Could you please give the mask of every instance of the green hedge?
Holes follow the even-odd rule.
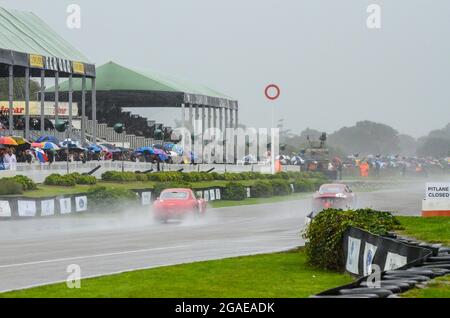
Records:
[[[238,182],[228,182],[222,192],[222,198],[223,200],[236,201],[241,201],[246,199],[247,197],[247,190],[245,186]]]
[[[52,174],[45,179],[44,183],[45,185],[56,186],[61,186],[72,187],[76,185],[76,179],[77,178],[72,175],[64,175],[64,176],[57,174]]]
[[[23,191],[35,190],[37,189],[37,185],[29,178],[25,176],[19,175],[9,178],[5,178],[5,179],[14,181],[22,185]]]
[[[309,263],[314,266],[323,269],[343,271],[345,262],[342,248],[343,240],[343,235],[347,228],[351,226],[356,227],[376,235],[385,235],[389,232],[397,229],[400,225],[399,221],[389,212],[383,212],[367,209],[352,211],[346,211],[330,209],[319,213],[308,226],[303,235],[304,239],[309,241],[306,247],[306,251]]]
[[[138,203],[138,199],[137,194],[129,190],[117,188],[107,188],[103,186],[98,186],[92,188],[88,191],[87,196],[91,206],[95,209],[99,211],[106,211],[110,212],[121,211],[125,207],[127,207],[134,203]]]
[[[20,183],[15,181],[11,178],[3,178],[5,179],[0,179],[0,195],[19,195],[23,193],[23,185]]]
[[[272,197],[274,194],[272,184],[270,181],[257,181],[251,188],[251,194],[253,198],[265,198]]]
[[[86,175],[82,175],[78,173],[72,173],[67,175],[53,174],[49,176],[45,179],[44,184],[54,186],[65,186],[72,187],[78,184],[83,185],[94,185],[97,183],[97,179],[95,177]]]
[[[271,180],[273,195],[276,196],[284,196],[292,194],[292,190],[290,186],[290,184],[287,180],[281,179],[280,180],[274,179],[276,180]]]

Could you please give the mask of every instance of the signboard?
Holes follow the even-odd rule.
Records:
[[[72,62],[73,69],[73,73],[80,74],[84,75],[85,73],[85,68],[84,63],[78,62]]]
[[[86,195],[81,197],[77,197],[75,198],[76,206],[76,212],[83,212],[87,211],[87,206],[88,208],[87,201],[88,203]]]
[[[212,189],[210,191],[210,199],[211,201],[215,201],[216,200],[215,191],[216,190]]]
[[[221,200],[221,190],[220,189],[216,189],[216,195],[215,196],[216,200]]]
[[[0,217],[10,217],[12,216],[11,212],[11,209],[8,201],[0,201]]]
[[[43,56],[39,55],[30,54],[29,57],[29,61],[30,67],[37,68],[44,68],[44,60]]]
[[[450,200],[450,183],[427,183],[426,186],[426,200]]]
[[[209,190],[206,190],[204,193],[204,197],[203,197],[205,201],[210,201],[210,194]]]
[[[25,101],[15,101],[13,104],[13,116],[25,116]],[[31,116],[40,116],[41,112],[41,103],[37,101],[30,101],[29,107],[29,111]],[[55,106],[54,102],[44,102],[44,116],[55,116]],[[66,102],[59,102],[58,107],[58,112],[59,116],[69,116],[69,104]],[[0,113],[5,114],[5,115],[9,114],[9,101],[0,101]],[[77,117],[78,115],[78,103],[72,103],[72,116]]]
[[[60,213],[63,214],[70,214],[72,211],[71,202],[71,198],[64,198],[59,200],[60,204]]]
[[[42,201],[41,202],[41,216],[53,216],[55,213],[55,201],[53,200],[44,200]]]
[[[364,254],[364,276],[366,276],[372,274],[372,268],[374,257],[376,253],[377,249],[377,246],[371,244],[366,242]]]
[[[361,240],[349,236],[348,241],[348,253],[346,266],[346,270],[351,273],[358,275],[359,275],[359,256],[360,252]]]
[[[18,212],[20,217],[34,217],[36,214],[36,202],[34,201],[18,201]]]
[[[151,204],[152,193],[150,192],[143,192],[142,195],[142,205],[147,206]]]
[[[408,264],[407,257],[399,255],[394,253],[388,252],[387,256],[384,270],[386,271],[391,270],[395,270],[404,266]]]

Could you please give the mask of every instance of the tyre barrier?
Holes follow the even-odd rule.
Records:
[[[310,298],[398,298],[398,295],[416,287],[417,285],[426,283],[433,279],[450,274],[450,248],[437,244],[431,244],[399,236],[392,233],[385,237],[374,235],[356,228],[350,228],[344,233],[343,248],[346,261],[345,267],[348,272],[359,279],[350,284],[329,290]],[[377,273],[373,272],[375,265],[382,270]]]

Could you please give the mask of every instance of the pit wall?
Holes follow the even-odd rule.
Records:
[[[444,200],[423,200],[422,203],[422,216],[425,217],[450,217],[450,201]]]

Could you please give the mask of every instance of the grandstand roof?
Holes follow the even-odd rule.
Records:
[[[192,83],[155,72],[140,71],[125,67],[113,62],[109,62],[97,68],[96,73],[96,89],[98,93],[98,97],[107,95],[110,102],[120,103],[124,106],[133,107],[178,107],[184,103],[204,105],[217,107],[236,108],[238,103],[230,97],[205,86],[192,84]],[[81,80],[77,79],[73,81],[73,91],[81,91]],[[60,83],[60,92],[68,92],[68,81]],[[91,88],[91,83],[89,80],[87,84],[87,89]],[[54,93],[54,87],[47,90]]]
[[[2,8],[0,6],[0,63],[10,65],[18,65],[16,66],[43,68],[50,71],[59,71],[63,73],[71,73],[73,70],[73,62],[85,64],[86,75],[91,76],[95,75],[95,69],[91,63],[84,55],[65,40],[54,31],[42,20],[33,13]],[[37,64],[43,63],[41,67],[34,65],[37,60]]]

